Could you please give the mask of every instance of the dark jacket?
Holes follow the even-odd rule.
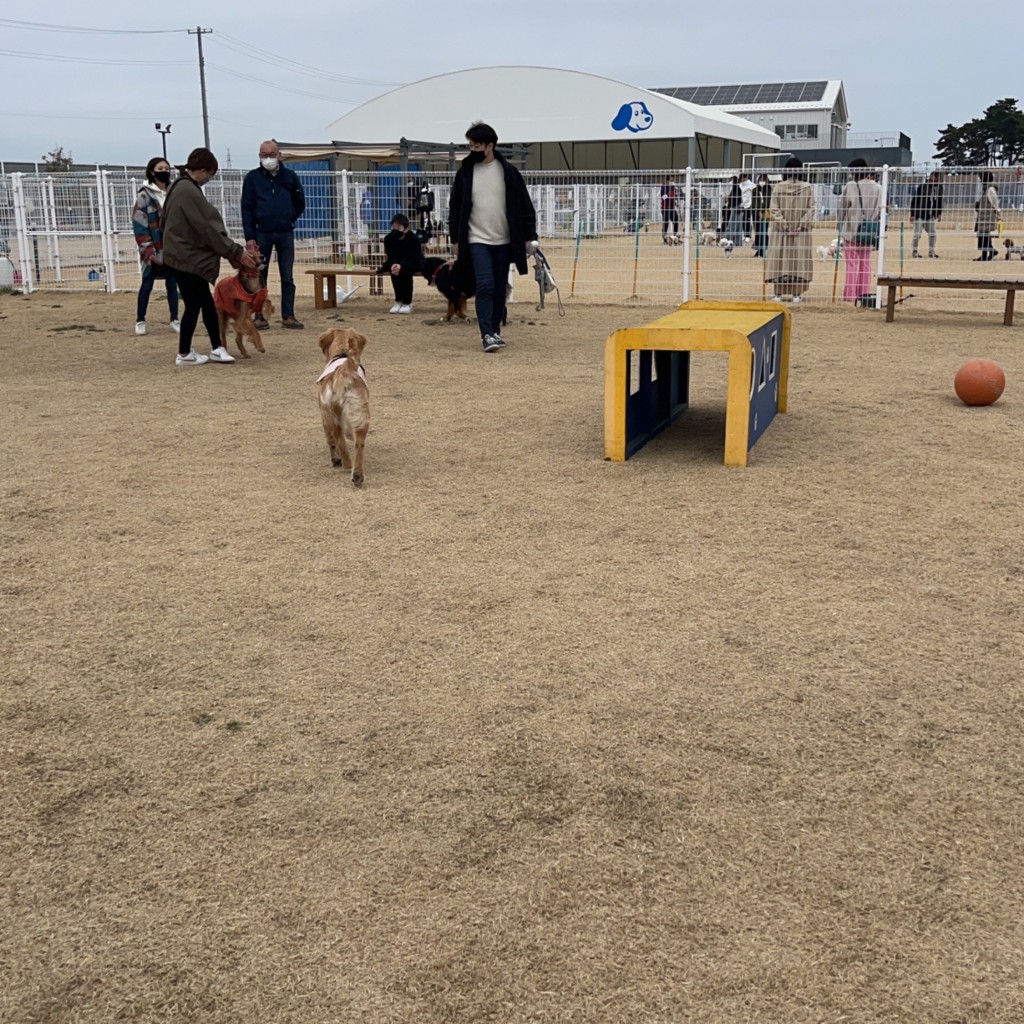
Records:
[[[941,217],[943,206],[943,185],[925,182],[916,189],[911,199],[910,214],[913,219],[930,220]]]
[[[273,233],[293,231],[297,220],[305,210],[305,198],[301,183],[296,173],[281,163],[275,176],[260,166],[247,173],[243,183],[241,202],[241,211],[244,236],[247,241],[255,240],[257,231]]]
[[[384,274],[390,274],[390,267],[396,263],[401,264],[401,275],[414,275],[419,272],[422,258],[422,251],[419,239],[414,232],[410,231],[402,234],[393,230],[384,236],[383,243],[386,257],[378,272]]]
[[[503,165],[506,191],[506,213],[509,229],[512,261],[519,273],[525,275],[528,271],[526,243],[537,239],[536,222],[536,213],[523,179],[518,170],[506,161],[502,154],[495,149],[495,157]],[[459,245],[461,258],[468,256],[469,219],[472,206],[472,185],[474,165],[464,160],[455,177],[451,193],[449,213],[449,240]]]
[[[236,264],[244,252],[244,248],[229,237],[219,211],[208,201],[197,183],[186,174],[176,180],[168,190],[161,216],[164,262],[170,269],[197,275],[211,283],[216,282],[222,257]]]

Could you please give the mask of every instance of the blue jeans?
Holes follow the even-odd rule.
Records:
[[[142,277],[137,299],[137,321],[145,321],[149,302],[156,278],[152,271]],[[178,291],[174,272],[169,268],[164,267],[164,278],[171,321],[178,320]]]
[[[264,232],[257,230],[255,240],[259,247],[261,256],[265,263],[265,267],[261,274],[262,283],[266,288],[271,253],[274,248],[277,252],[277,262],[281,283],[281,313],[282,319],[294,318],[294,306],[296,290],[293,277],[293,269],[295,248],[293,232]]]
[[[469,243],[469,253],[476,281],[475,306],[481,336],[499,334],[505,314],[506,291],[511,260],[511,245],[492,246],[480,243]]]

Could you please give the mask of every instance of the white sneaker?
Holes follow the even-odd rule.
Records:
[[[176,333],[180,333],[180,320],[174,319],[169,322],[171,329]]]
[[[401,312],[403,307],[401,303],[396,302],[389,311],[390,314],[397,314]]]
[[[146,335],[146,325],[145,321],[140,321],[135,323],[135,334],[138,336],[142,336]]]
[[[237,360],[229,353],[225,347],[220,346],[211,350],[209,360],[219,363],[233,363]]]
[[[403,314],[410,314],[413,310],[413,306],[410,304],[401,304],[398,309],[398,313]]]
[[[178,354],[176,358],[176,365],[182,366],[187,365],[200,365],[208,361],[208,357],[191,350],[188,354],[184,355]]]

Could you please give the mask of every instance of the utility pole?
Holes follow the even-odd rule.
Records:
[[[189,34],[195,34],[197,38],[201,93],[204,132],[205,148],[210,149],[210,139],[204,62],[202,40],[202,35],[212,33],[213,29],[205,29],[197,26],[196,30],[187,30]]]

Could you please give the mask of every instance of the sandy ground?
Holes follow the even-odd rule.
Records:
[[[387,301],[358,298],[335,312],[300,309],[306,332],[269,331],[266,355],[234,366],[174,367],[175,342],[155,296],[147,338],[132,335],[133,295],[0,295],[4,420],[0,600],[3,820],[0,836],[0,1020],[14,1022],[689,1022],[1017,1024],[1024,1018],[1024,773],[1021,768],[1024,560],[1021,549],[1023,327],[1003,328],[998,311],[947,314],[906,307],[891,326],[876,312],[805,308],[795,313],[789,414],[772,423],[743,470],[723,467],[725,356],[698,354],[690,413],[625,465],[602,460],[602,345],[609,332],[667,310],[575,306],[566,318],[514,306],[507,353],[482,355],[474,327],[437,325],[438,301],[420,301],[413,317],[386,316]],[[365,331],[373,410],[363,491],[330,466],[314,400],[318,331],[341,322]],[[951,391],[955,369],[974,355],[998,360],[1009,382],[996,406],[966,409]]]

